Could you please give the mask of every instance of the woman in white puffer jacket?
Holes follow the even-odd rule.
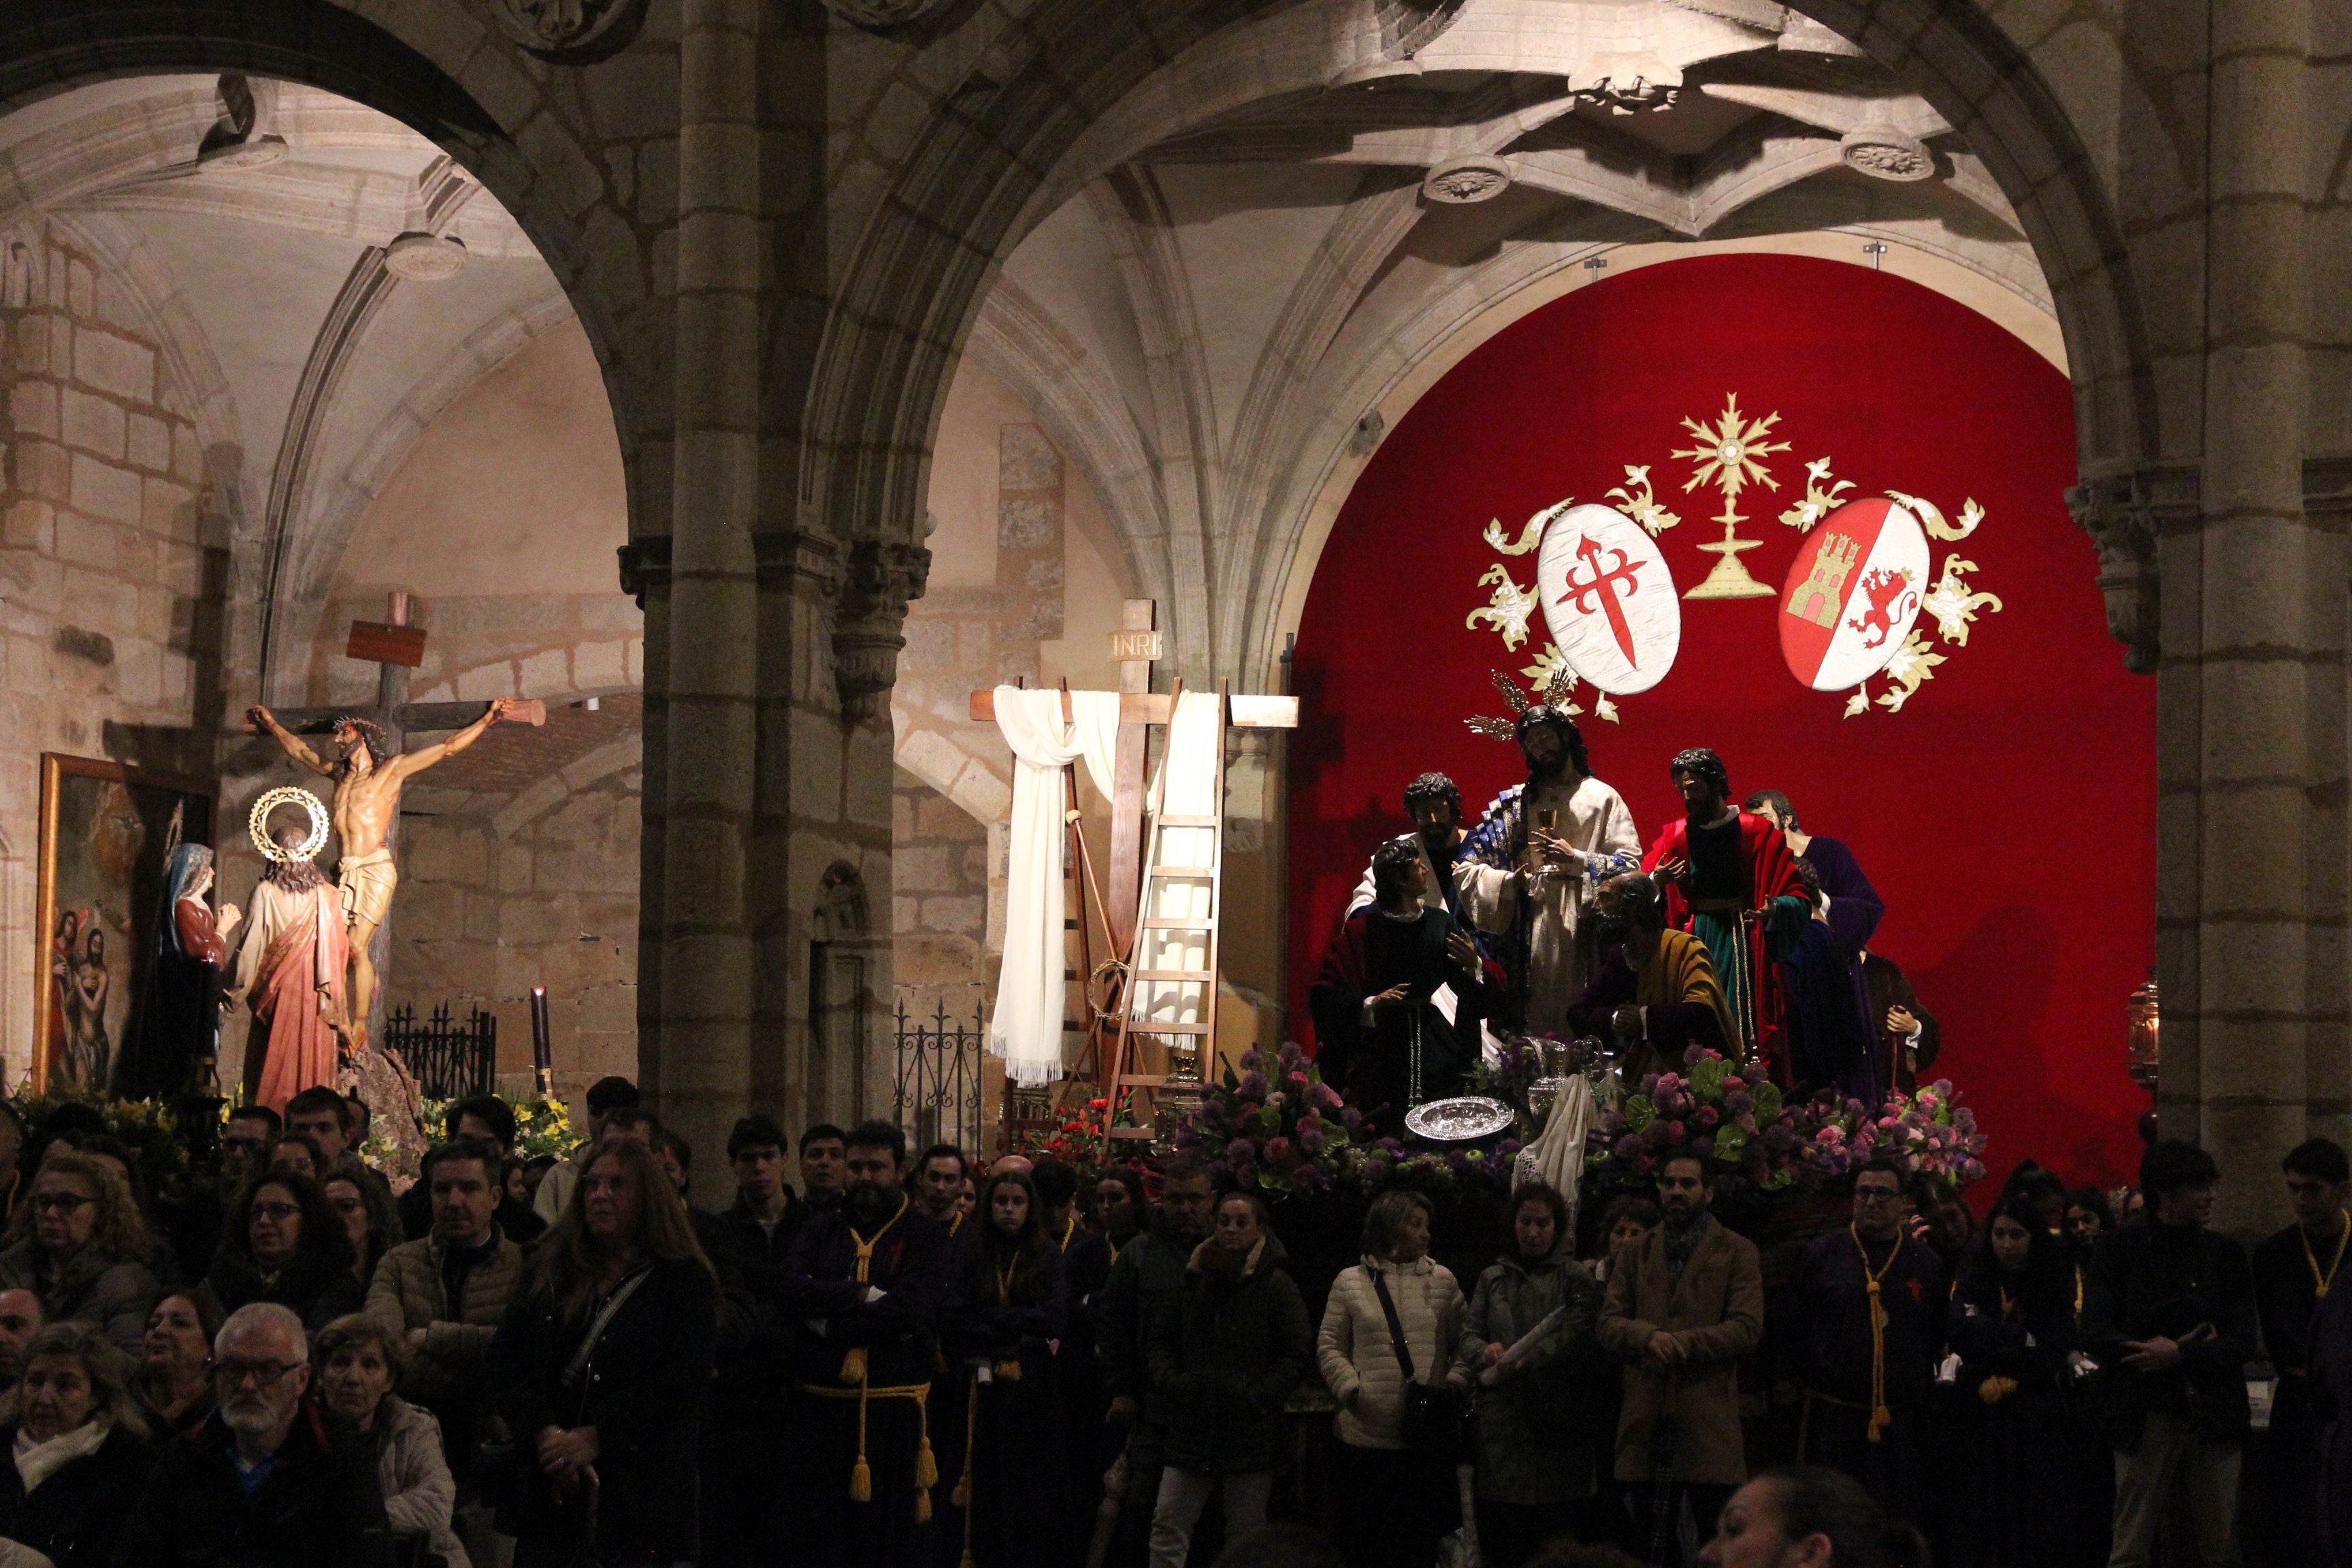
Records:
[[[1415,1382],[1464,1386],[1454,1355],[1464,1319],[1465,1300],[1454,1275],[1429,1257],[1432,1209],[1419,1193],[1392,1189],[1377,1197],[1365,1218],[1363,1261],[1343,1271],[1332,1286],[1317,1345],[1321,1373],[1340,1407],[1336,1426],[1341,1443],[1338,1492],[1353,1502],[1339,1522],[1335,1542],[1352,1568],[1423,1568],[1434,1558],[1437,1540],[1459,1521],[1455,1479],[1443,1458],[1409,1448],[1401,1434],[1405,1380],[1381,1295],[1384,1286],[1403,1335]]]

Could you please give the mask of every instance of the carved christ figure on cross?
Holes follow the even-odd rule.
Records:
[[[416,773],[467,748],[518,704],[509,698],[493,699],[481,717],[443,742],[391,755],[381,729],[374,721],[351,714],[335,719],[330,735],[342,754],[332,763],[322,760],[303,740],[285,728],[267,707],[257,704],[247,711],[248,729],[271,734],[292,760],[318,775],[333,781],[332,822],[342,848],[337,876],[351,949],[350,1037],[354,1052],[365,1046],[376,979],[369,947],[390,906],[398,875],[387,843],[405,782]]]

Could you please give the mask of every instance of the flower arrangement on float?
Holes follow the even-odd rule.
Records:
[[[543,1155],[562,1161],[574,1152],[582,1142],[570,1118],[567,1105],[559,1098],[507,1100],[516,1119],[517,1135],[512,1153],[526,1162]],[[391,1139],[379,1120],[360,1151],[362,1161],[379,1169],[383,1169],[394,1154]],[[436,1140],[446,1124],[448,1110],[457,1101],[453,1098],[424,1097],[417,1103],[424,1126]]]
[[[136,1152],[142,1175],[155,1191],[172,1190],[190,1174],[193,1164],[175,1107],[161,1100],[124,1100],[55,1095],[27,1091],[11,1097],[9,1101],[31,1140],[37,1142],[56,1109],[72,1100],[93,1108],[104,1120],[106,1131]]]
[[[1586,1166],[1591,1177],[1608,1188],[1645,1186],[1668,1156],[1694,1153],[1706,1162],[1713,1175],[1766,1194],[1824,1184],[1882,1154],[1895,1160],[1907,1173],[1939,1175],[1961,1185],[1983,1177],[1986,1140],[1948,1079],[1910,1094],[1894,1093],[1874,1115],[1862,1101],[1826,1090],[1805,1101],[1786,1100],[1758,1060],[1736,1065],[1715,1051],[1694,1047],[1685,1057],[1685,1071],[1645,1074],[1637,1089],[1603,1112],[1588,1139]]]
[[[1408,1150],[1398,1138],[1373,1135],[1359,1108],[1345,1104],[1297,1043],[1286,1042],[1271,1060],[1255,1049],[1243,1054],[1222,1083],[1208,1087],[1200,1101],[1178,1119],[1172,1132],[1173,1146],[1223,1168],[1234,1188],[1275,1196],[1349,1190],[1370,1192],[1399,1184],[1439,1194],[1467,1187],[1506,1188],[1519,1142],[1508,1138],[1491,1148]]]

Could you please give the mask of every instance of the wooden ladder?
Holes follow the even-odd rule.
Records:
[[[1138,920],[1119,1002],[1118,1027],[1106,1076],[1108,1136],[1114,1140],[1151,1140],[1161,1105],[1199,1097],[1213,1065],[1218,990],[1227,697],[1220,689],[1214,735],[1216,767],[1209,815],[1181,815],[1155,809],[1147,825]],[[1135,1124],[1117,1124],[1123,1097],[1136,1091]],[[1171,727],[1182,693],[1179,681],[1170,709]],[[1163,752],[1161,801],[1167,787]]]

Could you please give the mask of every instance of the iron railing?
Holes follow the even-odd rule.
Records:
[[[474,1006],[465,1021],[452,1020],[449,1003],[444,1002],[422,1023],[416,1019],[413,1006],[404,1006],[386,1016],[385,1046],[398,1052],[424,1098],[452,1099],[492,1092],[495,1085],[497,1015]]]
[[[933,1022],[927,1026],[918,1018],[911,1026],[904,999],[897,1006],[894,1116],[917,1149],[944,1141],[969,1151],[977,1151],[982,1132],[982,1063],[985,1033],[983,1005],[976,1002],[970,1024],[950,1022],[943,1000],[935,1006]]]

